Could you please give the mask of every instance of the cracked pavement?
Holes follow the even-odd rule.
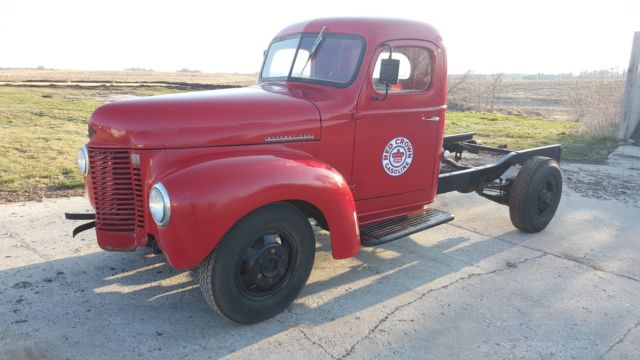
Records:
[[[363,249],[356,258],[338,261],[331,258],[327,232],[318,231],[318,249],[312,277],[298,299],[282,315],[249,327],[228,322],[207,307],[192,273],[172,270],[162,258],[142,249],[132,253],[112,253],[100,251],[90,230],[73,239],[69,236],[76,223],[64,221],[62,212],[88,209],[87,201],[80,197],[0,205],[0,348],[0,358],[34,359],[141,358],[159,359],[200,358],[283,358],[353,359],[374,358],[431,359],[569,359],[635,359],[640,351],[640,207],[620,201],[589,199],[567,188],[554,222],[540,234],[526,234],[516,231],[509,222],[508,209],[471,194],[448,194],[440,197],[434,207],[455,213],[455,221],[379,247]]]

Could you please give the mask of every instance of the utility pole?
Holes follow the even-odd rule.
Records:
[[[634,132],[640,121],[640,32],[635,32],[634,36],[630,61],[626,76],[621,115],[619,127],[616,136],[620,140],[628,140]]]

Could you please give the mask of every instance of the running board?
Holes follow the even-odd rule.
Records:
[[[448,222],[455,218],[452,214],[435,209],[431,209],[424,213],[419,215],[404,217],[381,223],[370,225],[360,228],[362,246],[374,246],[382,244],[405,237],[410,235]]]

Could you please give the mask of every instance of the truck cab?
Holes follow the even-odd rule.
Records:
[[[132,251],[140,247],[153,247],[164,254],[170,265],[178,269],[196,269],[206,302],[225,316],[240,323],[257,322],[276,315],[292,302],[305,284],[314,262],[315,238],[309,219],[330,232],[332,253],[335,260],[356,256],[360,247],[378,245],[453,220],[453,215],[430,208],[437,192],[460,190],[483,191],[511,165],[523,164],[535,155],[548,154],[559,157],[557,148],[538,150],[526,154],[507,152],[510,160],[477,176],[457,170],[441,180],[441,163],[445,154],[474,146],[468,134],[444,144],[447,81],[446,54],[440,34],[430,25],[416,21],[383,19],[344,18],[314,20],[291,25],[277,34],[267,48],[256,86],[245,88],[206,91],[123,100],[100,106],[89,121],[89,142],[81,149],[78,160],[91,204],[95,210],[95,222],[79,228],[77,232],[95,225],[98,244],[107,251]],[[512,183],[498,187],[496,201],[507,202]],[[552,191],[558,192],[558,178],[550,175]],[[555,212],[555,196],[548,207]],[[70,214],[68,219],[89,217]]]

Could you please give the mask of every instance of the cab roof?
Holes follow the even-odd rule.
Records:
[[[368,44],[375,45],[388,40],[401,39],[417,39],[430,41],[438,44],[442,44],[442,38],[438,31],[432,26],[422,22],[412,20],[385,18],[372,18],[347,17],[343,18],[321,18],[302,22],[291,25],[280,31],[276,37],[281,37],[298,33],[310,32],[312,33],[321,31],[325,25],[328,33],[354,34],[363,36]]]

